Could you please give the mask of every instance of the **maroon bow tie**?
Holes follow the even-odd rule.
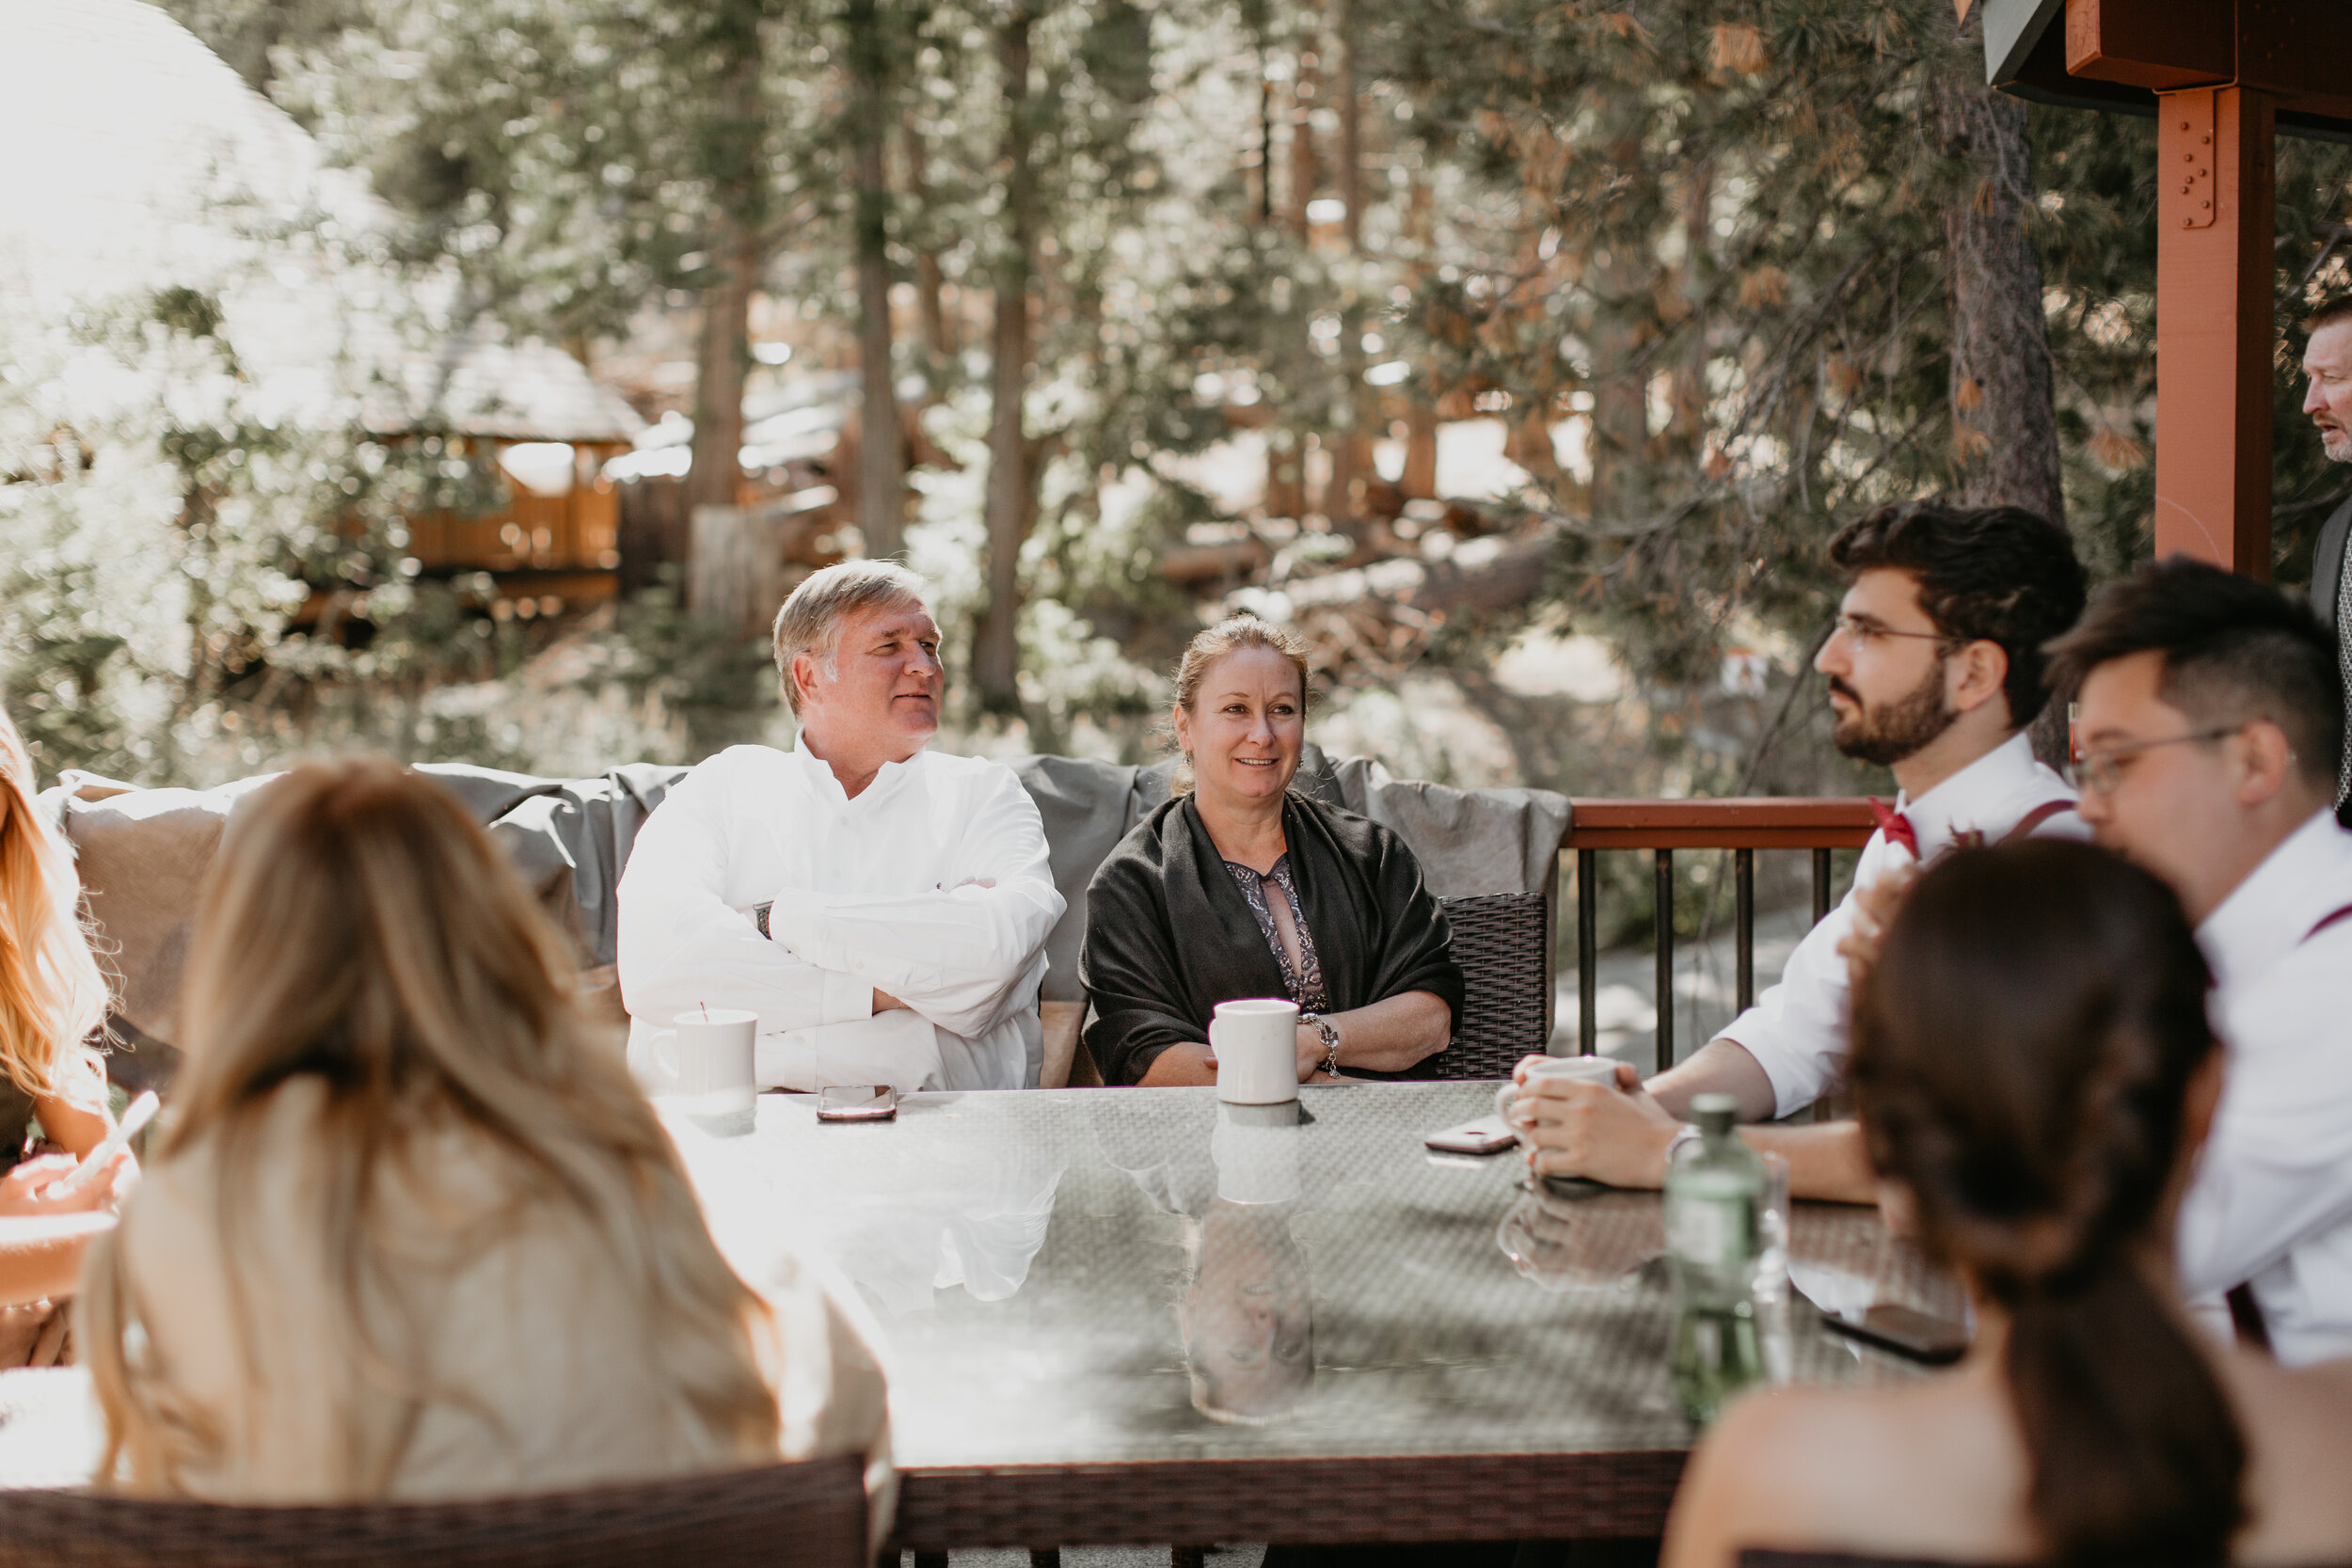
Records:
[[[1868,802],[1879,830],[1888,843],[1902,846],[1916,861],[1920,853],[1915,828],[1908,817],[1886,802],[1876,798],[1870,798]]]

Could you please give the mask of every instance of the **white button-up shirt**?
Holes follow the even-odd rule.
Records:
[[[828,765],[805,751],[739,745],[705,761],[673,788],[639,832],[619,888],[618,974],[631,1020],[631,1065],[653,1078],[649,1035],[697,1005],[756,1011],[759,1085],[804,1090],[837,1085],[888,1084],[899,1088],[1009,1088],[1036,1085],[1042,1052],[1037,1003],[1047,936],[1065,906],[1052,880],[1040,814],[1012,771],[997,762],[921,752],[904,764],[887,764],[855,799],[848,798]],[[908,1010],[872,1011],[876,989],[908,1004]],[[772,899],[766,938],[749,911]]]
[[[2211,1310],[2211,1297],[2249,1281],[2280,1362],[2297,1365],[2352,1354],[2352,1013],[2345,977],[2352,974],[2352,918],[2312,935],[2317,922],[2352,903],[2352,836],[2321,811],[2278,847],[2201,924],[2198,939],[2217,981],[2213,1011],[2229,1053],[2227,1085],[2178,1225],[2178,1264],[2185,1291]]]
[[[1754,1055],[1772,1083],[1778,1117],[1792,1115],[1828,1092],[1841,1080],[1849,1053],[1850,990],[1847,962],[1836,950],[1855,918],[1856,895],[1896,865],[1912,863],[1911,853],[1874,832],[1859,855],[1851,892],[1807,934],[1788,958],[1780,983],[1767,990],[1751,1007],[1720,1032]],[[2033,829],[2034,835],[2088,838],[2088,831],[2072,809],[2075,794],[2060,776],[2033,758],[2029,738],[2022,731],[1913,800],[1899,795],[1896,807],[1912,822],[1921,861],[1931,861],[1971,833],[1988,845],[2007,836],[2029,814],[2050,801],[2068,807],[2046,817]]]

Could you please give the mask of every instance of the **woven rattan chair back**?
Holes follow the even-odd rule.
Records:
[[[1834,1552],[1784,1551],[1752,1548],[1741,1551],[1738,1558],[1739,1568],[1961,1568],[1964,1566],[1937,1560],[1909,1559],[1885,1559]]]
[[[695,1568],[855,1568],[866,1561],[866,1508],[859,1459],[850,1456],[588,1490],[481,1500],[319,1507],[259,1507],[123,1498],[68,1491],[0,1491],[0,1568],[381,1568],[397,1563],[453,1568],[635,1568],[639,1565],[691,1564]]]
[[[1545,1051],[1550,1030],[1548,900],[1542,894],[1508,894],[1444,900],[1455,959],[1464,972],[1466,986],[1464,1011],[1451,1045],[1411,1076],[1442,1079],[1496,1079],[1507,1077],[1521,1056]]]

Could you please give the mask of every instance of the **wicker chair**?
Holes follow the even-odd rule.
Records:
[[[264,1507],[120,1498],[75,1491],[0,1491],[0,1568],[374,1568],[394,1564],[432,1564],[436,1568],[623,1568],[676,1561],[703,1568],[856,1568],[865,1563],[867,1517],[860,1459],[844,1457],[640,1483],[514,1497],[432,1503]]]
[[[1545,1052],[1551,1029],[1548,898],[1542,894],[1513,894],[1457,898],[1444,901],[1455,958],[1465,974],[1466,995],[1460,1024],[1450,1046],[1409,1076],[1441,1079],[1498,1079],[1507,1077],[1522,1055]]]
[[[1740,1552],[1738,1560],[1739,1568],[1962,1568],[1960,1565],[1935,1560],[1875,1558],[1831,1551],[1810,1552],[1750,1548]]]

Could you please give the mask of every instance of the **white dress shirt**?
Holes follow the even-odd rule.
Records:
[[[2352,903],[2352,837],[2321,811],[2278,847],[2201,924],[2198,938],[2217,978],[2214,1012],[2229,1053],[2227,1085],[2178,1225],[2178,1262],[2184,1291],[2210,1313],[2219,1293],[2249,1281],[2280,1362],[2293,1366],[2352,1354],[2352,1017],[2344,978],[2352,973],[2352,918],[2310,935],[2322,918]]]
[[[1776,1117],[1788,1117],[1826,1094],[1841,1080],[1849,1051],[1850,997],[1847,962],[1836,950],[1854,920],[1856,895],[1896,865],[1912,863],[1910,851],[1877,832],[1867,841],[1857,862],[1852,891],[1807,934],[1788,958],[1780,982],[1718,1034],[1743,1046],[1764,1069],[1775,1090]],[[2088,831],[2072,809],[2075,794],[2060,776],[2034,759],[2028,736],[2022,731],[1913,800],[1899,794],[1896,807],[1913,825],[1921,861],[1932,861],[1966,834],[1978,834],[1986,845],[2002,839],[2036,808],[2055,800],[2069,808],[2047,816],[2033,830],[2035,836],[2088,838]]]
[[[1041,816],[1011,769],[992,761],[921,752],[904,764],[887,764],[853,800],[824,762],[804,751],[739,745],[705,761],[673,788],[639,832],[619,888],[618,979],[632,1020],[630,1062],[650,1077],[650,1034],[698,1004],[758,1013],[757,1070],[760,1086],[809,1090],[834,1085],[889,1084],[898,1088],[1010,1088],[1036,1085],[1042,1053],[1037,1001],[1047,936],[1065,906],[1052,880]],[[909,1010],[872,1011],[876,989],[907,1004]],[[766,938],[749,911],[772,899]]]

